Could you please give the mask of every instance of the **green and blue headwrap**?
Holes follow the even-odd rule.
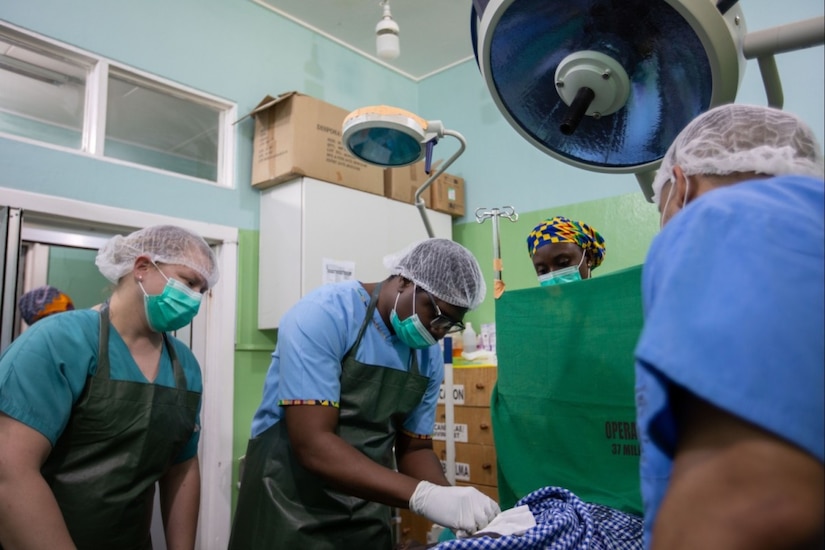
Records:
[[[545,220],[535,227],[530,233],[527,239],[527,247],[531,258],[537,249],[546,244],[557,243],[572,243],[576,244],[586,251],[591,251],[594,262],[593,268],[598,267],[602,262],[606,252],[605,241],[597,231],[585,223],[578,221],[573,221],[561,216],[557,216]]]

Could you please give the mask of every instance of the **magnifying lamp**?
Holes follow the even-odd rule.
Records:
[[[714,106],[735,101],[748,59],[758,57],[770,105],[781,107],[781,88],[772,54],[823,43],[823,18],[748,36],[744,16],[737,0],[502,0],[474,1],[471,16],[471,33],[477,64],[494,101],[508,122],[532,144],[557,159],[580,168],[605,173],[634,173],[647,199],[652,201],[652,178],[671,142],[692,119]]]
[[[466,141],[460,133],[444,128],[442,122],[437,120],[428,121],[408,111],[390,106],[381,105],[360,108],[348,114],[343,121],[342,140],[345,148],[352,154],[363,161],[377,166],[394,168],[409,165],[425,159],[425,172],[431,175],[417,190],[414,196],[415,205],[419,210],[429,238],[435,236],[426,212],[426,205],[420,195],[462,154],[466,147]],[[450,136],[459,140],[459,147],[456,152],[431,173],[433,150],[439,139],[445,136]]]

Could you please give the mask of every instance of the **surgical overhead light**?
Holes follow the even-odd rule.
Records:
[[[557,159],[577,167],[598,172],[635,174],[648,201],[652,198],[650,183],[668,146],[688,122],[713,106],[734,101],[745,70],[746,59],[758,57],[770,104],[781,107],[781,89],[772,54],[822,43],[825,39],[821,17],[769,34],[764,31],[748,36],[742,11],[736,0],[472,0],[471,32],[476,61],[494,101],[508,122],[532,144]]]
[[[390,9],[389,0],[383,0],[380,4],[383,9],[383,14],[381,19],[377,24],[375,29],[376,35],[376,51],[379,58],[386,60],[397,58],[400,54],[399,24],[392,18]]]
[[[422,193],[462,154],[466,147],[466,141],[460,133],[444,128],[442,122],[437,120],[428,121],[408,111],[390,106],[380,105],[361,108],[351,112],[345,117],[342,130],[342,140],[345,147],[351,154],[368,163],[383,167],[399,167],[409,165],[424,159],[426,173],[430,174],[428,178],[417,190],[414,196],[415,204],[419,210],[429,238],[435,236],[427,216],[425,203],[421,197]],[[459,149],[444,162],[439,164],[436,170],[432,171],[432,156],[434,148],[440,138],[450,135],[459,141]]]

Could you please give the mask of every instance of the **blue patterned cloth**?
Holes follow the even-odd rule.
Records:
[[[512,535],[495,538],[490,536],[478,536],[443,542],[433,547],[439,550],[476,549],[484,550],[499,549],[526,550],[530,549],[567,550],[642,550],[642,519],[602,505],[584,502],[571,492],[559,487],[545,487],[528,494],[517,502],[515,506],[528,505],[535,518],[537,525],[522,535]]]

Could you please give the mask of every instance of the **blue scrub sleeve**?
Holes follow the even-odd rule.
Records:
[[[341,359],[348,350],[347,336],[350,329],[348,320],[340,309],[336,310],[327,303],[304,300],[295,305],[282,320],[279,327],[278,344],[276,352],[280,361],[278,393],[274,397],[276,403],[294,401],[322,400],[337,404],[340,398]],[[271,400],[274,396],[265,396]]]
[[[0,358],[0,411],[43,434],[53,446],[68,423],[74,403],[84,388],[88,374],[96,365],[98,341],[98,313],[87,311],[70,311],[44,318],[25,331],[8,347]]]

